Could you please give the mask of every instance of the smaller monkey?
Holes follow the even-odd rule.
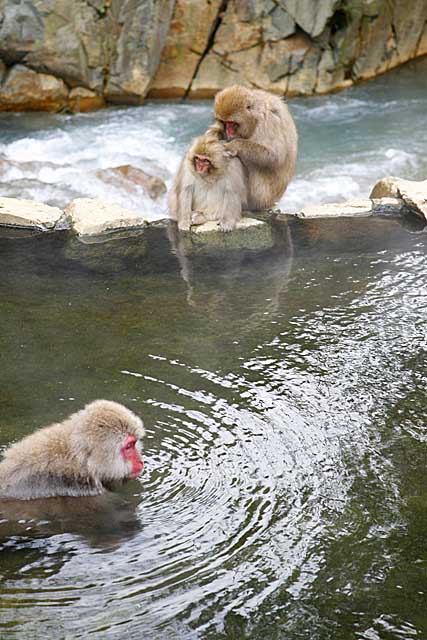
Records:
[[[242,208],[246,208],[246,184],[243,167],[240,160],[227,151],[223,142],[213,135],[206,134],[195,139],[192,145],[182,161],[174,180],[169,196],[169,206],[172,219],[177,221],[179,229],[184,231],[189,230],[192,224],[202,224],[209,220],[219,221],[221,231],[229,231],[235,228],[236,224],[241,218]]]
[[[64,496],[91,496],[103,494],[112,487],[114,483],[136,478],[143,470],[143,461],[136,446],[145,433],[142,420],[121,404],[105,400],[96,400],[81,410],[73,414],[61,423],[56,423],[38,430],[8,448],[0,465],[0,498],[26,500]]]

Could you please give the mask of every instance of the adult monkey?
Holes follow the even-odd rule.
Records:
[[[121,404],[104,400],[97,400],[87,405],[84,409],[73,414],[64,421],[40,429],[8,448],[0,465],[0,499],[12,499],[25,500],[63,496],[93,496],[103,494],[116,482],[122,482],[137,477],[143,469],[143,462],[136,447],[137,442],[145,435],[142,420]]]
[[[265,91],[249,89],[238,84],[223,90],[216,95],[214,107],[216,123],[209,128],[209,133],[227,141],[225,146],[232,154],[238,157],[246,169],[248,192],[248,209],[258,210],[272,207],[284,193],[294,173],[297,154],[298,136],[294,121],[286,105],[281,98]]]

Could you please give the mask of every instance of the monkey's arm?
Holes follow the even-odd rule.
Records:
[[[238,139],[234,139],[224,144],[225,148],[240,159],[245,166],[255,166],[259,168],[267,168],[269,169],[276,168],[279,163],[276,154],[265,146],[250,140],[240,138]]]
[[[218,208],[218,218],[221,231],[227,232],[233,230],[236,226],[237,222],[241,220],[242,202],[239,193],[235,190],[227,187],[224,191],[223,197]]]
[[[178,223],[178,228],[183,231],[187,231],[190,229],[192,212],[192,185],[183,185],[181,190],[178,195],[178,215],[177,219]]]
[[[177,221],[179,229],[185,231],[190,229],[192,209],[193,193],[193,179],[186,165],[186,158],[184,158],[179,168],[168,198],[171,218]]]

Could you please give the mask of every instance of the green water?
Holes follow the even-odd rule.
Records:
[[[63,234],[13,238],[4,232],[0,239],[0,447],[101,397],[123,402],[144,418],[147,430],[144,475],[104,501],[51,502],[41,510],[31,505],[3,508],[0,523],[0,638],[85,638],[146,639],[357,640],[427,638],[427,500],[426,375],[427,233],[417,225],[365,220],[274,223],[271,248],[183,253],[160,227],[132,238],[85,246]]]

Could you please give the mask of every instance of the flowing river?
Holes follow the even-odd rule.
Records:
[[[62,232],[33,236],[4,230],[0,235],[0,448],[47,423],[59,420],[97,397],[121,401],[143,417],[146,427],[144,475],[104,499],[1,505],[0,510],[0,638],[15,640],[78,639],[153,640],[403,640],[427,638],[427,481],[426,381],[427,233],[421,224],[410,218],[403,220],[272,221],[258,244],[246,249],[216,247],[194,251],[171,238],[162,226],[104,243],[86,245]],[[420,179],[426,171],[427,84],[421,86],[419,62],[347,93],[290,104],[301,130],[301,157],[297,177],[282,205],[290,209],[306,202],[367,194],[376,177],[389,173]],[[37,115],[2,116],[1,152],[6,160],[3,192],[62,203],[76,194],[100,195],[101,186],[89,177],[96,168],[128,163],[172,172],[189,138],[209,121],[211,105],[151,105],[72,117]],[[143,203],[147,214],[162,218],[161,205]]]

